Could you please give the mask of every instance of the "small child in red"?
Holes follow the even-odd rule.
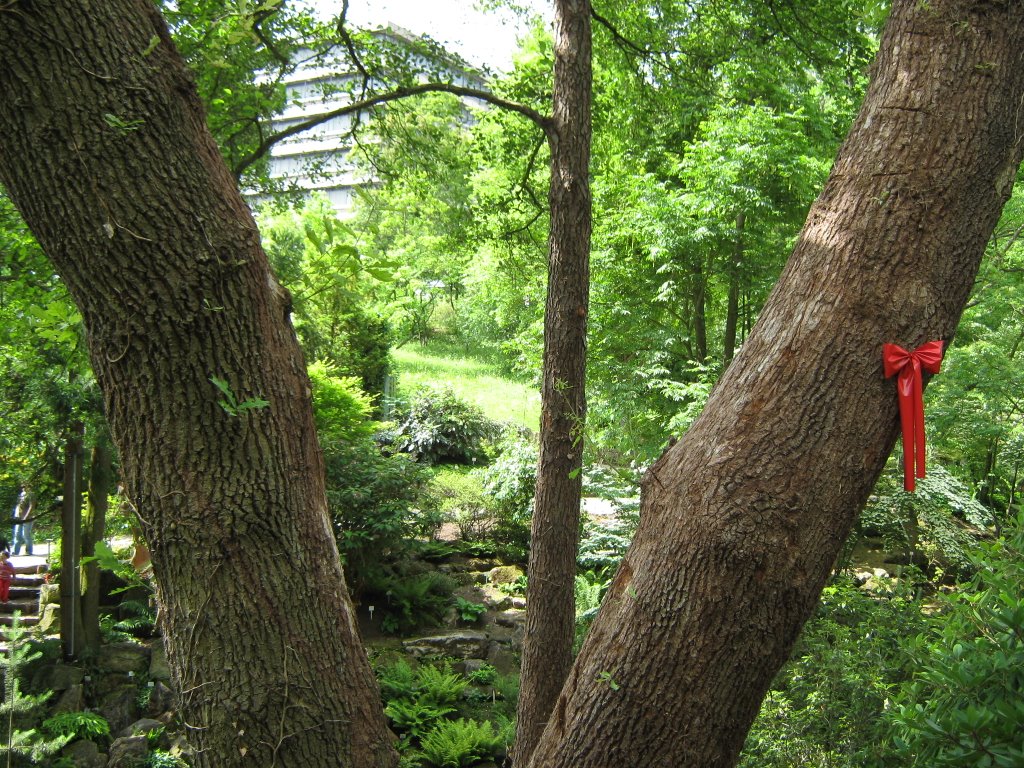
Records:
[[[8,553],[5,551],[0,552],[0,602],[5,603],[9,601],[10,588],[15,576],[15,570],[13,564],[10,562]]]

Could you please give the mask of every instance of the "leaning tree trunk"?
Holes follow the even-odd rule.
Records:
[[[0,10],[0,178],[80,307],[127,490],[152,553],[167,648],[182,714],[200,766],[386,766],[395,762],[372,673],[361,644],[326,511],[322,461],[315,433],[304,363],[289,318],[289,298],[272,276],[252,218],[205,125],[204,115],[192,78],[171,43],[167,28],[150,0],[106,0],[97,4],[64,0],[12,0]]]
[[[882,379],[881,348],[888,341],[910,348],[930,339],[951,339],[989,236],[1011,189],[1024,147],[1024,3],[900,0],[894,3],[864,105],[762,316],[691,430],[655,464],[644,480],[640,530],[604,602],[530,765],[547,768],[732,766],[767,688],[812,610],[851,524],[882,470],[897,435],[897,401],[893,382]]]
[[[550,214],[548,280],[545,319],[540,447],[528,574],[528,600],[513,764],[524,767],[547,721],[570,668],[575,624],[574,582],[580,518],[585,391],[591,201],[589,182],[591,73],[590,1],[586,0],[556,0],[555,5],[555,47],[553,119],[549,135],[551,146]]]

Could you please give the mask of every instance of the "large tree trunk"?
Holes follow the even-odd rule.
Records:
[[[588,0],[557,0],[555,4],[555,52],[551,162],[548,279],[545,320],[540,450],[528,572],[528,601],[514,760],[515,765],[524,766],[544,728],[571,665],[575,619],[574,586],[581,505],[583,437],[586,404],[585,385],[591,207],[589,179],[591,79],[591,47],[590,4]]]
[[[889,341],[911,348],[929,339],[952,337],[989,235],[1010,192],[1024,147],[1024,2],[895,1],[863,108],[762,316],[691,430],[655,464],[644,481],[640,531],[617,574],[530,764],[538,768],[632,766],[712,767],[733,765],[770,680],[786,658],[814,604],[853,521],[885,464],[899,430],[894,383],[883,379],[880,348]]]
[[[152,552],[169,658],[198,766],[384,766],[396,763],[373,676],[361,644],[326,512],[322,462],[314,428],[305,367],[289,319],[289,299],[272,277],[253,219],[206,128],[199,97],[158,13],[149,0],[109,0],[99,3],[13,0],[0,12],[0,178],[72,293],[87,329],[91,361],[102,390],[128,493]],[[237,408],[258,398],[270,401],[267,407]],[[230,397],[212,383],[213,378],[226,381]]]

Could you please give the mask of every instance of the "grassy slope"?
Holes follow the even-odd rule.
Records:
[[[480,357],[440,344],[434,343],[429,345],[410,344],[392,350],[398,377],[398,395],[402,396],[423,385],[448,386],[461,398],[480,407],[489,418],[523,425],[534,431],[538,430],[540,411],[540,391],[530,385],[504,377],[495,365]]]

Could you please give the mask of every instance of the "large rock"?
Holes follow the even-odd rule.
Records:
[[[505,565],[493,568],[487,573],[488,582],[494,585],[507,584],[513,584],[521,577],[525,576],[524,572],[518,566],[512,565]]]
[[[52,714],[58,714],[83,711],[85,707],[84,687],[80,684],[76,684],[64,691],[52,709]]]
[[[485,605],[487,609],[501,611],[508,609],[512,604],[511,597],[495,587],[485,584],[483,585],[475,585],[463,586],[454,591],[454,595],[472,602]]]
[[[86,740],[79,740],[66,745],[61,751],[62,757],[67,758],[75,768],[103,768],[107,767],[108,756],[100,752],[99,747],[93,742]]]
[[[168,682],[171,678],[171,674],[167,659],[163,638],[159,638],[152,644],[149,671],[149,680]]]
[[[59,604],[60,598],[59,584],[45,583],[39,587],[40,595],[40,606],[52,604]]]
[[[35,690],[64,691],[82,683],[85,676],[84,670],[78,667],[58,662],[54,664],[48,664],[41,667],[33,674],[32,685]]]
[[[147,737],[147,742],[151,740],[150,734],[155,731],[159,732],[159,738],[156,746],[161,749],[165,749],[170,745],[170,741],[165,729],[165,724],[161,721],[149,718],[143,718],[136,721],[122,730],[118,736],[123,738],[131,736],[143,736]]]
[[[107,768],[136,768],[143,764],[149,752],[147,736],[130,736],[115,739],[110,748]]]
[[[175,708],[175,700],[173,691],[167,685],[159,681],[153,682],[146,709],[146,714],[155,717],[167,712]]]
[[[150,664],[150,649],[143,645],[131,642],[121,642],[102,646],[96,659],[96,667],[107,672],[137,675],[141,675],[148,671]]]
[[[112,733],[118,733],[137,720],[139,715],[138,694],[138,687],[133,684],[123,684],[106,694],[100,702],[97,708],[99,713],[108,721]]]
[[[60,631],[60,605],[56,603],[51,603],[42,607],[42,612],[38,623],[36,629],[40,634],[45,635],[58,634]]]
[[[148,735],[151,731],[163,729],[165,727],[163,723],[157,720],[148,718],[142,718],[125,727],[118,735],[118,737],[123,737],[143,735]]]
[[[494,667],[495,667],[499,674],[508,675],[519,671],[519,659],[518,654],[502,643],[496,642],[492,642],[489,647],[486,661]]]
[[[403,642],[403,647],[407,652],[416,657],[435,656],[446,656],[460,659],[477,658],[485,658],[488,647],[488,636],[482,632],[467,630],[462,630],[455,632],[407,640]]]

